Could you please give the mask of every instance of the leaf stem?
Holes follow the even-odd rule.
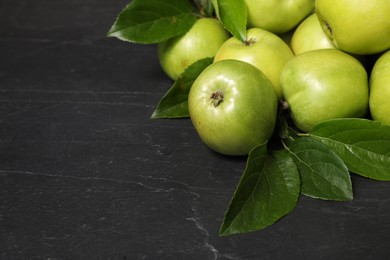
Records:
[[[281,142],[284,148],[291,153],[291,152],[287,144],[286,144],[284,139],[281,139]]]
[[[199,0],[193,0],[199,11],[200,15],[204,17],[205,15],[206,17],[206,14],[203,9],[201,5],[198,1]]]

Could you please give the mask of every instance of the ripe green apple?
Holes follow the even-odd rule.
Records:
[[[194,127],[202,140],[208,147],[222,154],[229,155],[247,155],[252,148],[265,142],[271,137],[275,126],[278,102],[272,84],[266,76],[254,66],[248,63],[237,60],[223,60],[211,64],[204,70],[201,73],[192,85],[188,98],[188,104],[189,114]]]
[[[293,33],[290,44],[290,46],[293,51],[295,55],[312,50],[321,49],[334,49],[336,48],[332,42],[323,30],[321,26],[316,13],[313,13],[308,17],[300,23]]]
[[[199,18],[187,33],[183,35],[175,37],[163,42],[157,44],[159,61],[163,70],[168,76],[174,80],[176,80],[189,65],[201,59],[208,57],[213,57],[219,48],[231,35],[226,31],[221,23],[217,19],[211,18]]]
[[[315,6],[316,11],[322,27],[325,32],[337,48],[349,53],[364,55],[378,53],[386,50],[390,48],[390,0],[317,0]]]
[[[306,17],[312,12],[314,8],[315,0],[283,0],[285,1],[277,0],[245,0],[248,10],[248,27],[251,28],[253,27],[265,29],[276,34],[282,34],[292,29],[296,26]]]
[[[390,125],[390,50],[388,50],[378,58],[378,59],[375,63],[373,68],[371,72],[369,84],[370,88],[370,95],[369,102],[370,112],[373,120],[379,121],[388,125]]]
[[[326,120],[338,118],[355,118],[365,116],[368,109],[368,98],[369,92],[367,75],[366,71],[360,62],[352,56],[337,49],[323,49],[309,51],[296,56],[286,64],[281,74],[281,79],[282,89],[293,120],[296,126],[301,130],[307,132],[311,130],[314,125]]]
[[[223,43],[216,54],[214,60],[215,62],[226,59],[234,59],[247,62],[255,66],[265,74],[270,79],[274,86],[278,98],[282,98],[282,93],[280,85],[280,73],[285,64],[295,56],[289,46],[278,36],[266,30],[258,28],[252,28],[247,30],[247,42],[243,42],[234,37],[232,37]]]

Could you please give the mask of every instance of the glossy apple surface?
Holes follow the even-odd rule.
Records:
[[[213,150],[226,155],[247,155],[252,148],[265,142],[270,138],[274,130],[277,112],[277,99],[272,84],[266,76],[254,66],[248,63],[236,60],[224,60],[212,64],[203,71],[195,81],[191,88],[188,99],[188,107],[191,120],[198,134],[205,144]]]
[[[336,49],[325,49],[306,52],[299,55],[287,63],[281,74],[281,83],[286,102],[288,103],[292,118],[297,127],[306,133],[311,130],[313,126],[325,120],[339,118],[356,118],[365,116],[368,109],[368,81],[366,71],[360,62],[350,55]]]
[[[336,48],[330,39],[323,30],[319,21],[316,13],[313,13],[298,25],[293,34],[291,40],[290,45],[295,55],[301,54],[301,53],[313,50],[320,49],[334,49]]]
[[[198,60],[208,57],[213,57],[219,48],[230,36],[219,21],[213,18],[199,18],[187,33],[181,36],[175,37],[158,44],[158,55],[161,66],[163,70],[168,76],[174,80],[176,80],[187,67]]]
[[[313,0],[245,0],[248,10],[248,24],[249,28],[255,27],[256,28],[261,28],[277,34],[281,34],[290,30],[296,26],[313,11],[315,1]]]
[[[370,76],[370,97],[369,101],[370,107],[370,112],[373,120],[379,121],[388,125],[390,125],[390,50],[380,56],[378,60],[375,63]]]
[[[274,86],[278,98],[282,98],[282,93],[280,85],[280,74],[282,69],[287,62],[295,56],[289,46],[278,36],[265,30],[258,28],[252,28],[247,31],[247,36],[248,42],[244,43],[236,38],[232,37],[223,44],[215,55],[214,61],[218,61],[228,59],[234,59],[247,62],[255,66],[265,74],[271,81]]]
[[[385,0],[317,0],[315,7],[322,27],[324,31],[333,42],[336,47],[346,52],[360,55],[373,54],[387,50],[390,46],[390,1]]]

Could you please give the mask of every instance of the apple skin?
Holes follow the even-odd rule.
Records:
[[[379,57],[375,63],[373,68],[371,72],[369,84],[370,88],[370,95],[369,102],[370,112],[373,120],[379,121],[385,124],[390,125],[390,65],[390,50],[388,50]]]
[[[214,58],[214,62],[226,59],[234,59],[247,62],[255,66],[265,74],[271,81],[274,86],[278,99],[282,98],[282,91],[280,85],[280,74],[282,69],[287,62],[295,56],[289,46],[278,36],[263,29],[257,28],[252,28],[247,30],[247,36],[248,42],[246,43],[242,42],[236,38],[232,37],[226,41],[219,49]]]
[[[367,72],[359,61],[350,55],[339,50],[335,49],[323,49],[321,50],[315,50],[303,53],[297,56],[286,64],[281,75],[281,82],[285,100],[288,104],[292,119],[297,127],[304,132],[308,132],[317,124],[326,120],[338,118],[357,118],[365,116],[368,110],[368,106],[369,90],[368,85]]]
[[[219,48],[231,35],[226,31],[221,23],[217,19],[211,18],[199,18],[187,33],[157,44],[159,62],[163,70],[171,79],[176,80],[189,65],[201,59],[209,57],[214,57]]]
[[[277,34],[282,34],[292,29],[296,26],[306,17],[312,12],[314,8],[315,0],[245,0],[248,10],[248,28],[261,28]]]
[[[322,27],[324,31],[332,41],[337,48],[349,53],[363,55],[379,53],[390,48],[390,1],[386,0],[317,0],[315,8]]]
[[[234,60],[223,60],[212,64],[203,71],[194,82],[190,90],[188,98],[188,107],[191,120],[202,141],[213,150],[221,154],[235,156],[247,155],[254,147],[267,141],[272,135],[275,126],[278,102],[272,84],[264,74],[251,64],[242,61]]]
[[[290,46],[296,56],[297,55],[309,51],[319,49],[334,49],[336,48],[330,39],[323,30],[316,13],[313,13],[308,17],[300,23],[293,33],[290,44]]]

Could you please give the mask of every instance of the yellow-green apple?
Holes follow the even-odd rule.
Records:
[[[296,26],[306,17],[312,12],[314,8],[315,0],[246,0],[248,12],[248,27],[251,28],[253,27],[260,28],[270,31],[276,34],[282,34],[292,29]]]
[[[379,121],[388,125],[390,125],[390,50],[388,50],[379,57],[375,63],[373,68],[371,72],[369,84],[370,88],[370,95],[369,102],[370,112],[373,119]]]
[[[217,52],[214,59],[215,62],[226,59],[234,59],[247,62],[255,66],[265,74],[270,79],[274,86],[278,98],[282,98],[282,93],[280,85],[280,74],[282,69],[287,62],[295,56],[289,46],[278,36],[275,34],[260,28],[252,28],[247,30],[247,42],[243,42],[234,37],[232,37],[223,43]]]
[[[368,109],[368,102],[369,92],[367,74],[366,70],[357,59],[346,53],[336,49],[323,49],[309,51],[296,56],[285,65],[281,74],[281,79],[282,89],[293,120],[296,126],[302,131],[307,132],[311,130],[314,125],[326,120],[338,118],[355,118],[365,116]]]
[[[326,35],[321,26],[316,13],[313,13],[299,24],[297,28],[294,31],[291,39],[290,46],[293,51],[295,55],[312,50],[321,49],[334,49],[336,48],[328,36]]]
[[[172,38],[158,44],[158,55],[161,66],[163,70],[168,76],[174,80],[176,80],[189,65],[201,59],[209,57],[213,57],[219,48],[231,35],[226,31],[221,23],[217,19],[211,18],[199,18],[191,28],[190,30],[183,35]]]
[[[188,107],[191,120],[202,141],[210,148],[222,154],[235,156],[246,155],[256,146],[266,142],[272,135],[275,126],[278,102],[272,84],[266,76],[254,66],[248,63],[237,60],[223,60],[211,64],[199,75],[192,85],[188,98]]]
[[[317,0],[315,6],[316,11],[322,27],[324,31],[332,41],[336,47],[346,52],[350,53],[363,55],[379,53],[390,48],[390,0]]]

